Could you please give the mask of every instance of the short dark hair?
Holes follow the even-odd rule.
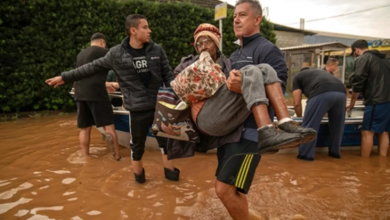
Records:
[[[326,65],[331,65],[337,63],[335,62],[339,62],[338,59],[337,59],[333,57],[332,57],[328,59],[326,63]]]
[[[367,49],[368,47],[368,42],[365,40],[358,40],[354,42],[351,46],[352,48]]]
[[[95,33],[92,35],[90,40],[92,41],[97,40],[101,40],[99,39],[106,41],[106,39],[104,35],[104,34],[97,32],[99,33]]]
[[[251,10],[255,16],[259,15],[262,16],[262,7],[259,1],[257,0],[238,0],[236,3],[235,7],[241,4],[245,3],[249,3],[250,5]]]
[[[140,14],[131,14],[127,16],[125,23],[125,28],[128,35],[130,36],[130,28],[135,27],[133,28],[138,28],[139,23],[140,25],[140,20],[143,19],[147,20],[146,19],[146,17]]]
[[[354,42],[351,46],[352,51],[350,55],[353,55],[357,47],[358,48],[364,50],[364,49],[368,49],[368,42],[365,40],[358,40]]]
[[[306,66],[306,67],[301,68],[300,71],[301,72],[305,70],[311,69],[311,68]]]

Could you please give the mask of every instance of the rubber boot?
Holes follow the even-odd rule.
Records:
[[[165,178],[172,181],[179,181],[180,170],[178,168],[174,168],[174,171],[171,170],[167,168],[164,168]]]
[[[146,180],[145,179],[145,171],[143,168],[142,173],[143,174],[139,174],[139,175],[135,173],[134,174],[136,182],[142,184],[143,182],[144,184]]]

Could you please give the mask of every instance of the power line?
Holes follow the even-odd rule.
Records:
[[[320,21],[321,20],[332,19],[334,18],[346,16],[358,13],[365,12],[378,9],[388,7],[390,6],[390,3],[389,5],[385,5],[372,8],[361,10],[353,12],[337,15],[329,17],[314,19],[310,20],[306,20],[305,23],[310,22]],[[296,22],[292,23],[286,24],[287,25],[299,24],[301,22]]]

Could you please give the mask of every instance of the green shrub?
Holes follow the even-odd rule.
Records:
[[[74,101],[68,93],[72,85],[66,85],[53,89],[45,84],[44,80],[58,75],[63,71],[73,69],[78,52],[88,46],[90,36],[96,32],[101,32],[106,35],[109,47],[119,44],[126,35],[123,22],[128,14],[139,13],[146,16],[152,31],[152,39],[164,48],[168,56],[172,69],[178,64],[181,57],[195,53],[192,43],[193,39],[193,33],[198,25],[205,22],[212,23],[218,27],[218,21],[214,21],[214,10],[186,3],[162,3],[143,1],[82,0],[53,1],[47,0],[3,0],[0,9],[0,102],[1,112],[8,112],[48,110],[71,110],[75,108]],[[223,52],[229,56],[238,46],[232,43],[236,40],[233,30],[233,11],[229,9],[227,19],[223,19]],[[275,35],[271,23],[263,19],[261,28],[264,36],[275,43]]]

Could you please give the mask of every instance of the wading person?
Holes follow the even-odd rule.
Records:
[[[56,87],[66,82],[71,82],[80,80],[96,74],[100,70],[114,70],[121,90],[124,97],[125,107],[130,112],[131,118],[131,134],[133,143],[131,147],[132,166],[137,183],[145,183],[145,171],[143,167],[142,158],[144,153],[145,143],[148,131],[153,122],[157,96],[159,88],[164,85],[169,86],[171,81],[174,79],[165,51],[157,44],[150,40],[151,31],[146,18],[142,15],[136,14],[131,14],[126,19],[125,26],[128,36],[118,45],[110,49],[106,56],[93,62],[67,72],[63,72],[60,76],[47,80],[48,85]],[[179,180],[179,170],[175,168],[172,160],[168,160],[166,154],[166,149],[167,139],[156,137],[159,145],[163,152],[163,160],[165,177],[170,180]]]

